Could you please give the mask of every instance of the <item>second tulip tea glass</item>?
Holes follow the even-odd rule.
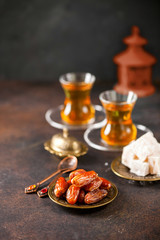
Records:
[[[137,129],[135,125],[134,125],[132,121],[131,116],[132,111],[137,99],[137,95],[133,92],[129,92],[128,95],[123,95],[119,94],[113,90],[109,90],[111,91],[106,91],[101,93],[99,97],[102,104],[104,108],[105,109],[107,122],[105,126],[101,128],[101,137],[108,145],[115,146],[124,146],[128,144],[132,141],[136,139],[137,133]]]
[[[90,92],[92,88],[95,81],[95,76],[89,73],[68,73],[66,74],[61,76],[59,80],[64,91],[65,95],[65,99],[63,108],[61,111],[61,116],[62,120],[68,124],[75,125],[81,125],[90,123],[94,122],[95,116],[95,110],[91,103],[90,96]]]

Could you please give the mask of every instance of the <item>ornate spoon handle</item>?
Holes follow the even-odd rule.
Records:
[[[42,180],[36,184],[30,185],[30,186],[25,188],[25,193],[30,193],[37,192],[38,189],[40,185],[44,183],[45,182],[59,173],[61,173],[65,171],[66,170],[61,171],[63,170],[56,170],[58,171],[54,172],[50,175]]]
[[[49,185],[38,191],[37,190],[37,194],[39,197],[43,197],[48,196],[48,190],[51,185],[55,182],[56,182],[58,178],[62,176],[62,174],[63,174],[69,171],[70,170],[64,170],[66,171],[62,171],[59,175],[58,173],[58,176],[51,181]]]

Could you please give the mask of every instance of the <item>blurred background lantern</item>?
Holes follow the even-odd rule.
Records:
[[[142,97],[150,95],[154,93],[155,89],[155,88],[152,84],[152,65],[156,63],[156,58],[147,52],[143,49],[143,46],[147,44],[147,39],[144,38],[140,36],[140,32],[138,27],[133,25],[132,30],[132,35],[123,39],[123,42],[128,45],[127,49],[114,57],[113,61],[118,65],[117,72],[118,78],[118,82],[115,86],[114,89],[118,92],[124,94],[125,94],[129,91],[133,91],[139,96],[137,97]]]

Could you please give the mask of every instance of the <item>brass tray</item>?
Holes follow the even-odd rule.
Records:
[[[160,175],[153,175],[149,174],[149,175],[142,177],[144,176],[139,176],[135,174],[130,172],[129,168],[122,164],[121,162],[121,158],[120,157],[113,160],[113,162],[111,164],[111,168],[114,173],[118,176],[122,178],[129,179],[127,180],[140,181],[156,181],[160,180]]]
[[[88,148],[85,144],[81,143],[81,151],[77,153],[73,152],[75,153],[71,152],[60,152],[56,151],[53,149],[52,149],[50,144],[51,142],[51,140],[49,140],[45,142],[44,145],[45,150],[49,151],[52,155],[53,154],[57,155],[61,157],[64,157],[69,155],[73,155],[77,157],[81,156],[86,154],[88,150]]]
[[[73,205],[69,204],[65,199],[57,198],[54,193],[53,190],[54,192],[55,183],[51,185],[48,191],[48,195],[51,200],[57,204],[63,206],[63,207],[79,209],[88,209],[100,207],[110,203],[111,202],[115,199],[118,193],[118,190],[116,186],[112,183],[111,182],[112,186],[111,189],[110,189],[108,194],[105,198],[98,202],[94,204],[86,205],[88,204],[78,204],[78,203]]]

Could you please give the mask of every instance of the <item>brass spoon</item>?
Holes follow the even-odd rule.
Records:
[[[29,187],[25,188],[25,193],[30,193],[37,192],[38,189],[41,184],[42,184],[54,176],[61,173],[62,175],[62,173],[71,171],[77,168],[78,163],[78,159],[74,156],[70,155],[71,156],[68,156],[63,159],[62,159],[58,165],[57,171],[52,173],[52,174],[47,177],[36,184],[30,185]]]

